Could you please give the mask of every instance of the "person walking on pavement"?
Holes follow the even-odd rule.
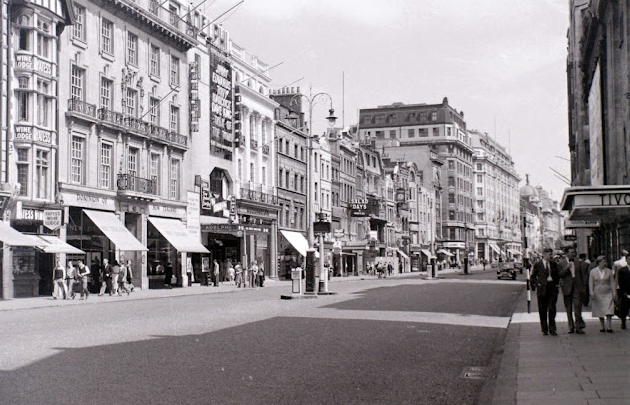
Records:
[[[59,261],[57,261],[57,264],[53,270],[53,299],[58,299],[59,294],[61,293],[63,299],[67,299],[67,287],[65,283],[66,273],[65,268],[61,265]]]
[[[235,271],[234,266],[233,266],[231,261],[228,261],[228,266],[229,264],[228,271],[228,277],[231,285],[234,285],[235,283]]]
[[[73,262],[72,261],[68,261],[68,266],[66,271],[66,275],[67,285],[68,291],[67,296],[73,299],[75,298],[74,287],[75,284],[78,284],[78,280],[76,268],[73,266]]]
[[[249,276],[251,269],[249,269],[246,262],[245,261],[245,265],[243,267],[243,288],[247,288],[249,280]]]
[[[606,267],[607,262],[605,256],[600,256],[596,258],[597,266],[590,272],[589,279],[589,288],[592,305],[592,316],[599,318],[601,328],[599,332],[613,332],[611,325],[612,317],[614,313],[614,302],[616,299],[616,288],[612,270]]]
[[[258,271],[258,267],[256,262],[255,259],[252,263],[249,273],[249,284],[251,288],[255,288],[256,287],[257,281],[256,282]]]
[[[91,274],[91,285],[90,287],[93,293],[98,293],[100,289],[101,283],[101,267],[99,258],[96,255],[92,260],[90,268]]]
[[[612,270],[613,276],[616,282],[617,278],[617,274],[618,270],[628,265],[626,258],[628,255],[628,251],[624,249],[622,249],[620,253],[621,257],[613,263]]]
[[[130,287],[130,291],[133,292],[135,287],[133,284],[133,280],[132,265],[131,260],[127,260],[126,264],[127,272],[127,281]]]
[[[115,258],[112,262],[111,270],[111,274],[112,280],[111,279],[112,290],[112,294],[115,295],[121,295],[119,292],[119,281],[120,271],[121,269],[119,264]]]
[[[621,320],[621,328],[626,330],[626,319],[630,311],[630,265],[627,265],[619,270],[617,275],[618,289],[619,311],[619,317]],[[630,256],[627,257],[630,259]]]
[[[81,300],[89,298],[88,281],[90,273],[90,268],[84,264],[83,260],[78,260],[78,267],[77,271],[81,287],[80,298]]]
[[[585,324],[582,318],[582,295],[587,284],[586,270],[583,267],[581,262],[575,260],[576,256],[575,246],[565,247],[565,256],[558,264],[560,281],[564,304],[566,311],[569,330],[568,333],[584,334],[583,330]]]
[[[220,266],[217,260],[215,259],[213,262],[213,277],[214,287],[219,287],[220,267]]]
[[[171,282],[172,284],[173,270],[172,264],[169,260],[165,268],[161,264],[158,264],[157,269],[159,272],[160,268],[164,271],[164,285],[169,289],[173,288],[172,287]]]
[[[555,320],[559,278],[557,267],[555,263],[551,260],[551,255],[553,251],[550,247],[543,250],[543,259],[535,263],[531,276],[532,284],[536,291],[540,321],[543,335],[557,335]]]
[[[122,296],[122,292],[125,291],[129,297],[130,291],[126,286],[128,274],[128,269],[124,263],[124,259],[123,261],[122,259],[120,267],[120,271],[118,279],[118,295]]]
[[[98,295],[101,296],[105,293],[106,289],[109,289],[109,295],[112,296],[112,267],[109,263],[109,259],[103,259],[103,265],[101,269],[101,273],[100,277],[101,281],[101,286],[100,291]]]
[[[237,288],[241,288],[241,287],[243,284],[243,268],[240,262],[237,262],[235,269],[236,282]]]
[[[258,285],[259,287],[263,287],[264,281],[264,268],[262,262],[261,264],[258,268],[257,276],[258,278]]]

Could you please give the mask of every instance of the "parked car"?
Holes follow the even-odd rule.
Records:
[[[516,280],[517,275],[515,266],[515,262],[499,262],[492,264],[492,268],[495,268],[497,272],[497,279],[510,278],[508,279]]]

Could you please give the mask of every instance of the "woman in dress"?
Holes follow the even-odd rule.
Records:
[[[611,321],[614,313],[614,303],[616,296],[615,281],[611,269],[606,267],[606,259],[603,255],[596,258],[597,266],[590,271],[589,280],[589,289],[592,306],[592,313],[593,317],[598,317],[600,322],[601,327],[600,332],[607,332],[612,333]]]

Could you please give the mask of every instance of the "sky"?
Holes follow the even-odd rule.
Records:
[[[346,126],[358,123],[358,109],[400,102],[409,103],[439,103],[447,96],[451,106],[464,113],[468,128],[487,132],[511,152],[524,186],[526,173],[530,175],[530,184],[543,186],[558,201],[567,184],[559,179],[553,169],[570,178],[568,139],[566,73],[567,39],[569,5],[567,0],[516,1],[512,0],[447,0],[429,1],[407,0],[247,0],[231,13],[218,20],[229,32],[232,40],[271,66],[283,63],[270,71],[272,90],[287,85],[300,86],[303,93],[325,91],[332,96],[336,113]],[[203,5],[209,18],[216,18],[239,0],[214,0]],[[327,105],[315,107],[313,119],[315,130],[324,131]]]

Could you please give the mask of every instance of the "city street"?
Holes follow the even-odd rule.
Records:
[[[277,282],[258,290],[229,289],[230,293],[212,293],[138,300],[125,297],[89,301],[71,305],[0,312],[0,353],[0,390],[4,404],[119,403],[308,404],[321,403],[338,404],[365,403],[388,404],[466,404],[487,403],[492,394],[492,378],[498,371],[500,352],[512,311],[525,286],[522,281],[497,281],[491,270],[464,277],[453,273],[437,280],[424,280],[420,275],[396,276],[382,280],[354,278],[334,279],[329,285],[339,294],[308,300],[279,300],[291,288],[287,282]]]

